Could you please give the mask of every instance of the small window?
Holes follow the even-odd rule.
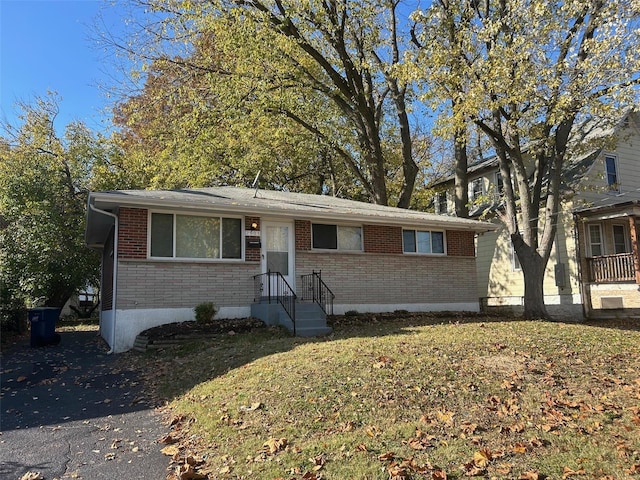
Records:
[[[521,271],[521,265],[513,244],[514,243],[510,243],[511,262],[512,270],[513,271]]]
[[[324,249],[348,251],[362,251],[362,227],[347,226],[328,224],[312,224],[312,245],[314,249]]]
[[[628,236],[624,225],[613,225],[614,252],[617,254],[629,253],[630,249],[629,248]]]
[[[496,172],[495,177],[495,200],[499,202],[500,198],[504,195],[504,184],[501,172]]]
[[[590,252],[592,257],[598,256],[602,256],[604,251],[602,239],[602,235],[601,226],[598,224],[588,225]]]
[[[448,214],[448,205],[447,192],[440,192],[439,194],[438,192],[436,199],[437,213],[440,214]]]
[[[221,259],[242,259],[242,254],[241,238],[242,222],[240,218],[227,218],[159,213],[152,213],[150,231],[150,257],[159,258]]]
[[[605,155],[605,167],[607,184],[610,191],[617,192],[619,191],[619,185],[617,167],[617,160],[615,156],[609,155]]]
[[[475,202],[478,198],[484,195],[484,185],[483,178],[479,177],[472,180],[470,184],[470,189],[469,194],[471,202]]]
[[[436,231],[403,230],[403,252],[408,253],[444,254],[444,232]]]

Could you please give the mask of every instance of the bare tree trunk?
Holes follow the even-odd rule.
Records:
[[[469,201],[468,194],[468,177],[467,172],[468,166],[467,145],[465,132],[457,129],[454,140],[454,155],[455,159],[454,176],[454,182],[455,194],[454,203],[456,216],[462,218],[468,218],[469,214],[469,210],[468,205]]]
[[[515,251],[520,263],[524,280],[524,318],[529,319],[549,319],[550,317],[545,307],[543,286],[545,269],[548,259],[543,258],[538,252],[527,245],[520,234],[512,234],[511,237]]]

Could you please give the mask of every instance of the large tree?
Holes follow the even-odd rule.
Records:
[[[423,28],[423,43],[428,49],[421,66],[426,78],[443,84],[442,104],[452,101],[448,93],[464,86],[464,94],[457,97],[449,128],[454,132],[471,121],[492,141],[504,183],[504,207],[497,213],[509,232],[523,271],[525,286],[525,316],[531,318],[547,317],[543,294],[543,278],[557,230],[562,174],[567,162],[585,146],[581,141],[585,126],[607,126],[620,119],[625,107],[637,103],[640,66],[639,5],[631,0],[581,0],[559,1],[525,0],[453,0],[435,2],[426,11],[415,14],[414,18]],[[453,31],[463,47],[452,49],[451,30],[440,24],[457,18]]]
[[[302,137],[306,147],[315,141],[310,158],[324,158],[324,172],[345,171],[350,179],[343,184],[362,191],[367,198],[376,203],[409,207],[419,168],[415,161],[409,117],[410,93],[407,85],[397,79],[396,72],[403,59],[407,35],[402,35],[398,0],[336,1],[264,0],[215,0],[207,2],[185,2],[174,0],[133,1],[158,13],[157,21],[146,24],[144,39],[129,51],[155,74],[172,72],[176,94],[200,92],[191,98],[200,115],[212,107],[226,118],[239,120],[238,136],[242,137],[239,128],[245,127],[245,136],[253,133],[246,119],[252,116],[258,123],[284,122],[297,143]],[[188,86],[196,76],[201,89],[195,90]],[[178,52],[178,45],[189,45],[184,51]],[[217,109],[215,105],[226,105],[226,109]]]
[[[23,105],[22,124],[18,126],[4,124],[0,141],[0,281],[12,297],[30,305],[62,306],[79,289],[88,285],[98,286],[99,256],[84,245],[84,221],[86,200],[93,162],[102,162],[106,151],[98,139],[81,123],[71,123],[66,129],[64,138],[60,138],[53,124],[59,108],[55,96],[37,99],[32,105]]]

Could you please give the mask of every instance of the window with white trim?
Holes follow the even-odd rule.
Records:
[[[436,199],[437,213],[440,214],[448,214],[448,204],[447,191],[443,192],[437,193]]]
[[[619,186],[617,162],[617,158],[613,155],[605,155],[605,167],[606,179],[609,191],[615,192],[619,192]]]
[[[588,227],[588,236],[590,252],[591,257],[600,256],[604,255],[604,247],[602,233],[601,224],[589,224]]]
[[[496,202],[497,201],[501,200],[500,199],[504,194],[504,185],[503,178],[501,172],[497,171],[495,175],[495,189],[494,193]]]
[[[314,223],[312,226],[312,249],[322,249],[346,251],[363,251],[362,240],[362,227],[358,226],[347,226],[331,224],[320,224]]]
[[[479,177],[472,180],[469,185],[469,201],[474,202],[485,193],[484,190],[484,181],[483,177]]]
[[[403,252],[408,253],[437,254],[444,254],[444,232],[440,231],[426,231],[405,229],[403,232]]]
[[[149,257],[154,258],[216,259],[242,259],[242,220],[238,218],[215,217],[200,215],[189,215],[153,212],[150,216],[149,241]]]
[[[510,242],[511,265],[512,271],[520,271],[522,270],[520,262],[512,242]]]

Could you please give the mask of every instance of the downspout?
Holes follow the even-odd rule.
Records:
[[[97,208],[91,203],[89,203],[89,208],[93,211],[110,217],[114,219],[114,256],[113,279],[112,281],[113,285],[112,300],[113,320],[111,340],[111,348],[106,354],[114,354],[116,335],[116,320],[117,312],[116,308],[117,296],[117,278],[118,256],[118,216],[112,213]]]

